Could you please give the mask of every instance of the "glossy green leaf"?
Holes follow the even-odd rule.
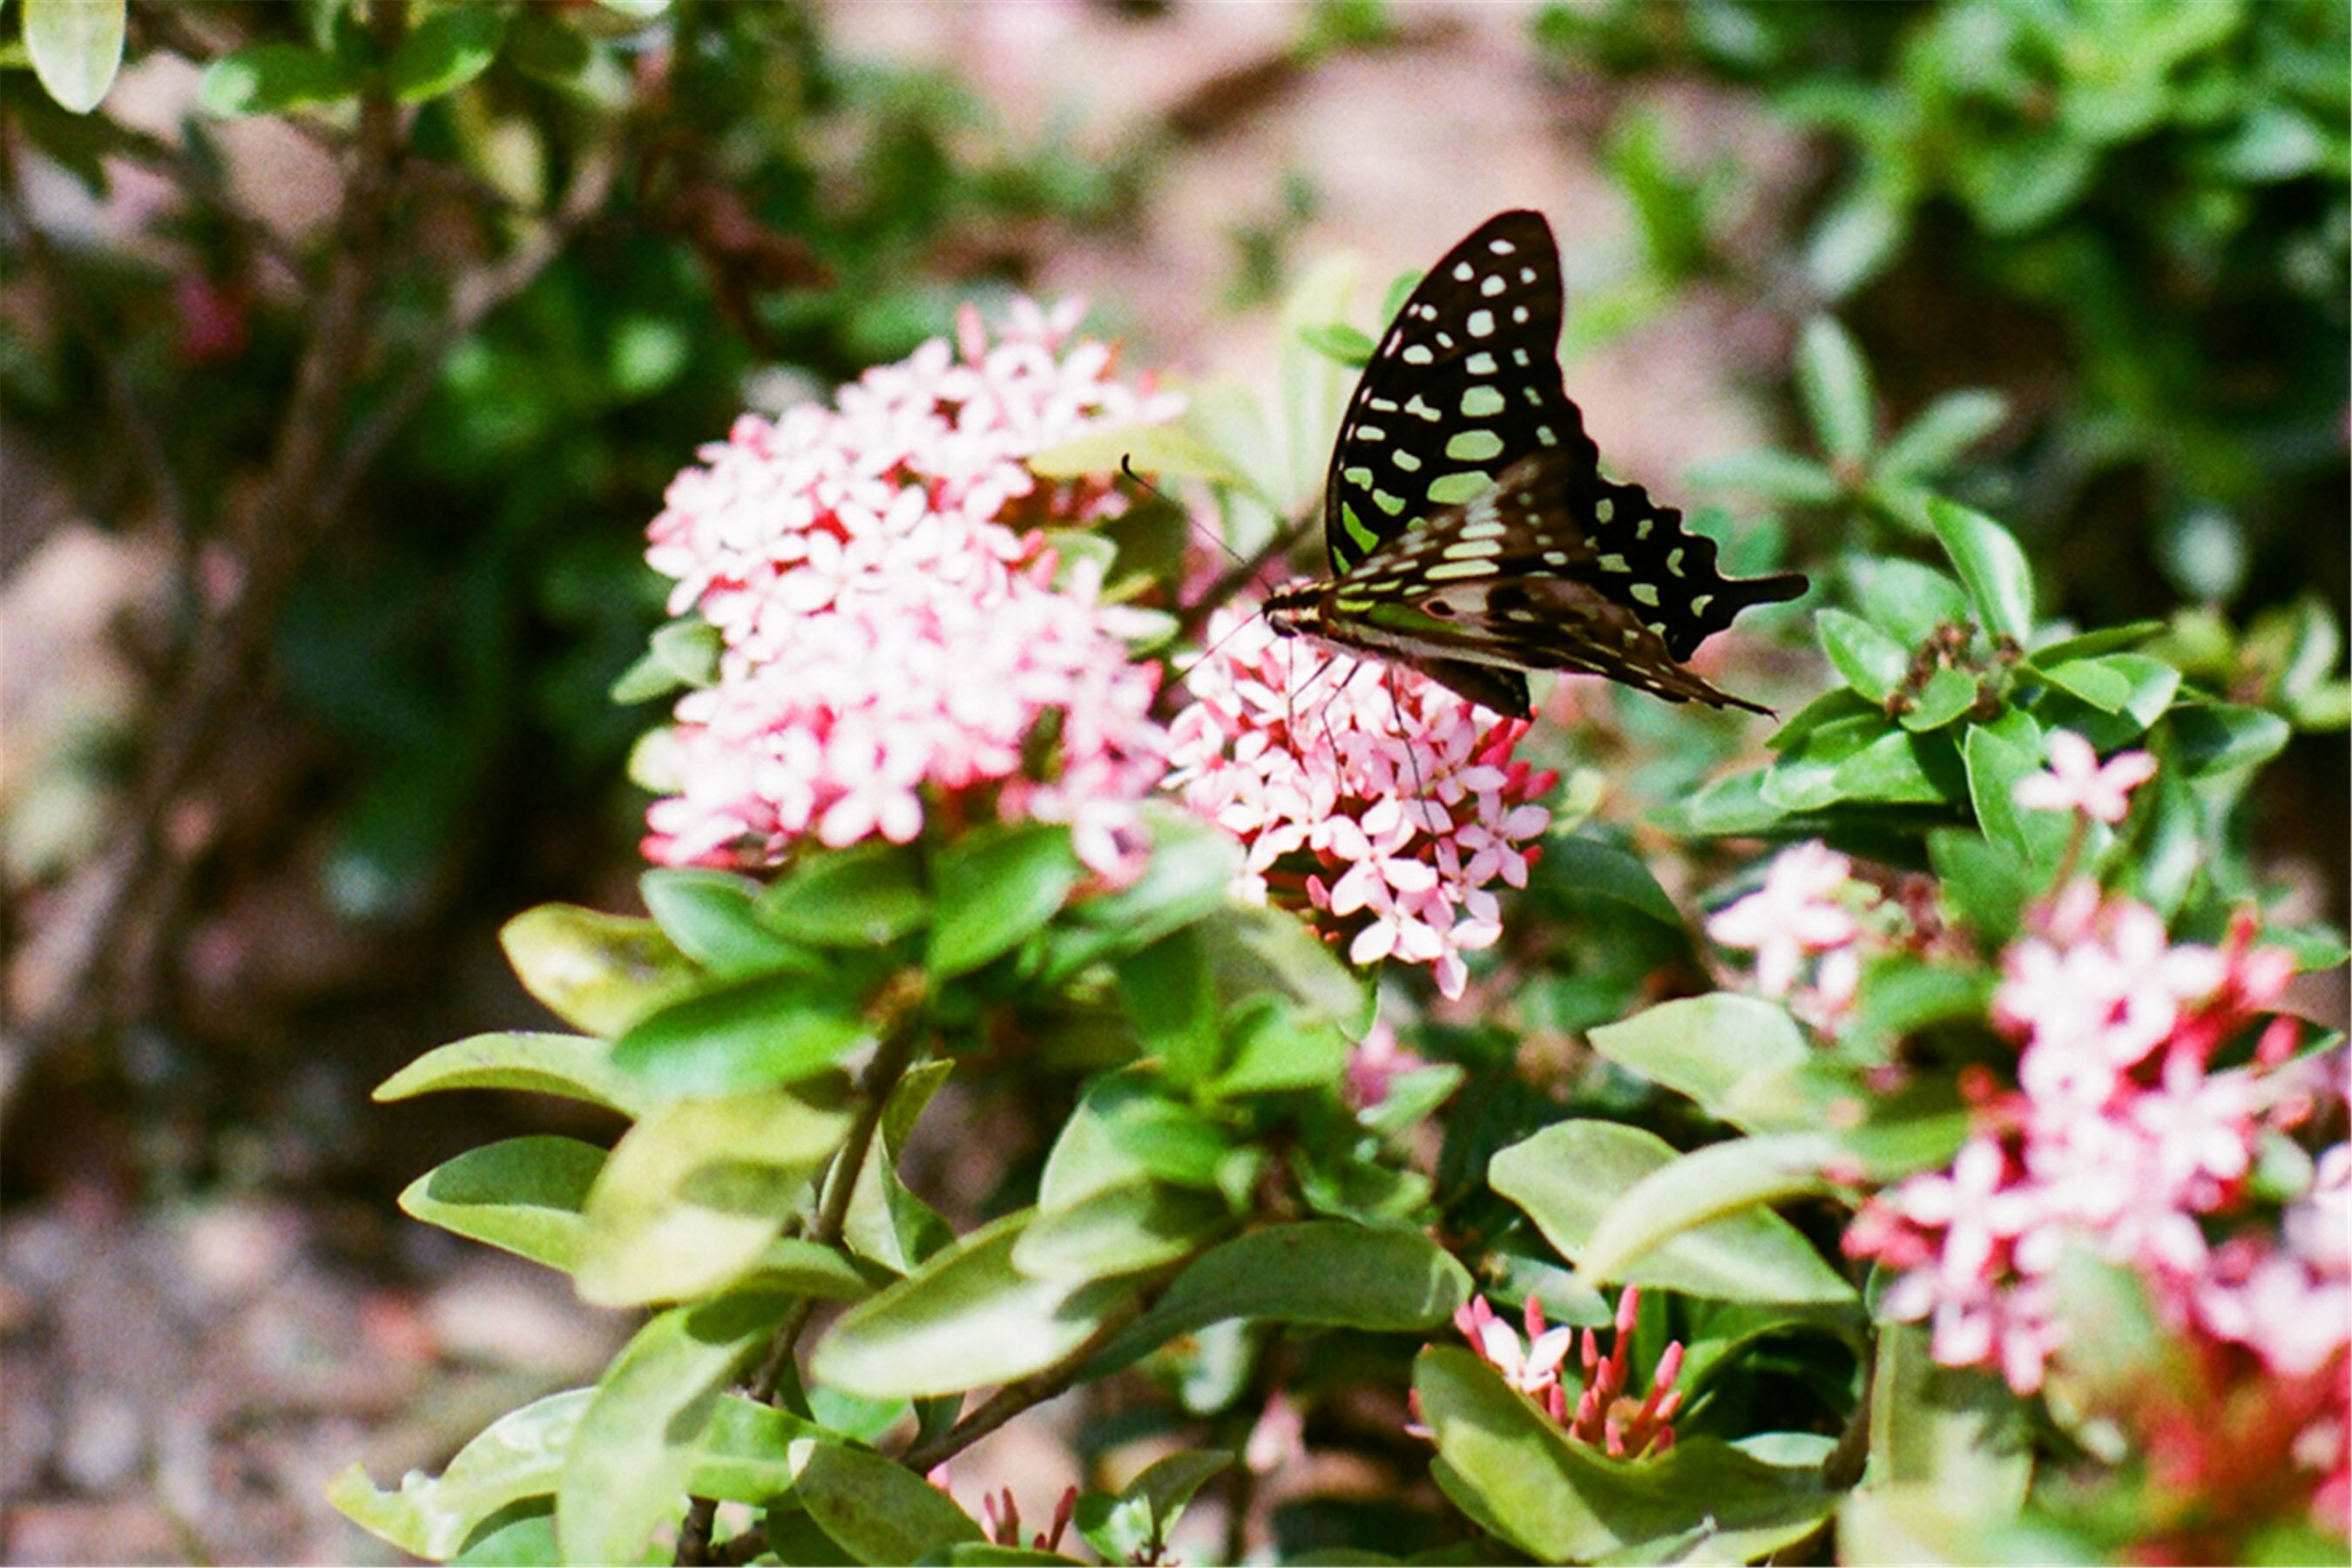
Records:
[[[394,51],[387,68],[387,79],[396,97],[404,103],[419,103],[456,89],[486,70],[496,58],[505,35],[509,15],[503,7],[467,4],[425,14],[408,32]]]
[[[1223,1450],[1181,1450],[1154,1461],[1115,1497],[1094,1492],[1080,1496],[1072,1520],[1085,1540],[1108,1563],[1154,1563],[1165,1561],[1169,1533],[1200,1487],[1234,1465],[1235,1455]]]
[[[930,903],[914,849],[878,841],[807,854],[789,878],[769,889],[760,900],[760,917],[766,925],[790,940],[817,947],[862,949],[887,945],[922,928],[930,918]]]
[[[1968,594],[1949,578],[1924,565],[1897,558],[1866,561],[1856,571],[1861,605],[1868,618],[1909,648],[1924,645],[1940,626],[1971,620]]]
[[[1158,803],[1147,803],[1143,814],[1152,849],[1142,876],[1127,887],[1070,905],[1066,925],[1056,931],[1049,970],[1055,975],[1066,974],[1096,960],[1140,949],[1219,909],[1228,901],[1233,879],[1241,866],[1241,847],[1232,836],[1190,814]]]
[[[330,1502],[355,1522],[413,1556],[447,1562],[476,1539],[485,1523],[526,1500],[552,1498],[561,1479],[566,1453],[597,1391],[580,1389],[550,1395],[502,1416],[463,1447],[436,1479],[412,1470],[394,1491],[377,1490],[357,1463],[337,1476],[326,1489]],[[737,1395],[723,1395],[710,1414],[688,1489],[696,1495],[747,1503],[761,1503],[791,1489],[791,1450],[817,1433],[809,1424],[779,1410]]]
[[[663,1098],[727,1094],[797,1082],[827,1071],[874,1037],[856,994],[845,989],[845,976],[815,977],[787,973],[751,979],[678,1000],[636,1021],[613,1045],[613,1064]]]
[[[1343,1076],[1355,1043],[1338,1022],[1298,1017],[1297,1012],[1268,997],[1256,996],[1227,1013],[1223,1026],[1223,1062],[1213,1078],[1202,1087],[1204,1092],[1223,1100],[1333,1085]]]
[[[933,1561],[958,1543],[982,1542],[982,1531],[947,1494],[920,1477],[881,1455],[835,1443],[818,1444],[799,1470],[793,1494],[825,1533],[861,1564],[893,1565]]]
[[[2132,648],[2164,630],[2166,622],[2146,619],[2061,637],[2032,650],[2036,664],[2063,663],[2076,659],[2091,658]]]
[[[2008,636],[2021,645],[2032,636],[2035,594],[2031,568],[2013,537],[1990,517],[1937,497],[1929,502],[1929,518],[1976,610],[1978,622],[1992,634]]]
[[[904,1075],[893,1089],[861,1169],[845,1217],[844,1240],[851,1249],[903,1275],[947,1246],[954,1237],[946,1221],[905,1186],[898,1173],[898,1162],[926,1107],[953,1074],[953,1062],[937,1061],[919,1065]]]
[[[450,1561],[459,1568],[561,1568],[561,1551],[555,1536],[551,1500],[533,1499],[514,1504],[486,1520],[468,1537],[463,1549]]]
[[[500,1141],[466,1152],[415,1180],[399,1195],[400,1207],[414,1217],[569,1273],[577,1260],[582,1227],[581,1211],[593,1181],[607,1157],[604,1149],[562,1136],[530,1136]]]
[[[1024,465],[1043,479],[1067,479],[1117,475],[1124,463],[1158,480],[1188,477],[1224,485],[1247,485],[1247,478],[1223,451],[1183,423],[1094,429],[1027,458]]]
[[[1797,1024],[1782,1007],[1757,997],[1715,993],[1651,1006],[1617,1024],[1593,1029],[1589,1036],[1592,1047],[1610,1061],[1696,1101],[1711,1116],[1749,1131],[1785,1131],[1811,1124],[1809,1110],[1787,1104],[1775,1086],[1813,1054]]]
[[[431,1050],[378,1086],[373,1097],[379,1102],[390,1102],[429,1092],[467,1089],[495,1089],[553,1094],[598,1105],[635,1117],[656,1102],[637,1080],[612,1065],[609,1042],[589,1037],[530,1032],[509,1032],[473,1036]]]
[[[2039,752],[2027,752],[1990,728],[1977,725],[1969,730],[1962,749],[1971,802],[1985,836],[2029,867],[2053,867],[2073,828],[2067,814],[2032,811],[2016,804],[2013,793],[2023,779],[2042,770]]]
[[[661,1313],[644,1325],[606,1369],[572,1436],[556,1489],[556,1535],[568,1564],[631,1563],[655,1529],[681,1513],[726,1383],[763,1349],[789,1305],[788,1297],[742,1292]]]
[[[697,619],[667,624],[653,632],[645,654],[615,680],[608,694],[616,704],[633,705],[684,689],[702,689],[716,684],[724,639],[719,629]],[[576,39],[578,35],[562,34]],[[540,30],[563,31],[551,27]]]
[[[127,0],[22,0],[21,37],[25,52],[43,89],[59,106],[76,114],[88,113],[101,102],[121,69],[126,29]]]
[[[1089,1374],[1099,1375],[1130,1363],[1169,1339],[1227,1319],[1267,1320],[1386,1332],[1425,1329],[1444,1321],[1468,1298],[1469,1275],[1449,1254],[1417,1234],[1326,1220],[1268,1226],[1222,1244],[1187,1266],[1143,1318],[1119,1333],[1092,1362]]]
[[[1970,712],[1977,705],[1979,694],[1977,679],[1955,667],[1937,669],[1901,716],[1898,721],[1906,731],[1920,734],[1947,727]]]
[[[339,57],[292,43],[264,42],[242,47],[212,61],[199,80],[198,103],[206,113],[221,118],[278,112],[329,103],[355,95],[361,87],[357,74]]]
[[[481,1522],[520,1500],[552,1495],[560,1478],[563,1458],[594,1392],[583,1389],[549,1395],[503,1415],[463,1447],[436,1479],[411,1470],[395,1491],[379,1491],[356,1462],[337,1475],[327,1488],[328,1501],[346,1517],[409,1554],[439,1562],[450,1561]]]
[[[836,1092],[821,1103],[790,1090],[770,1089],[724,1098],[682,1100],[643,1119],[619,1141],[589,1194],[575,1281],[583,1300],[610,1307],[688,1299],[718,1288],[751,1268],[803,1201],[809,1181],[839,1145],[850,1119]]]
[[[2227,703],[2185,705],[2171,711],[2171,723],[2181,766],[2191,778],[2205,780],[2249,769],[2267,761],[2284,748],[2292,732],[2285,721],[2263,710]]]
[[[1882,703],[1902,686],[1913,662],[1909,648],[1871,622],[1836,609],[1823,609],[1815,616],[1815,631],[1824,653],[1849,688],[1874,703]]]
[[[1948,468],[1969,448],[1991,433],[2007,416],[2007,399],[1999,393],[1984,389],[1966,389],[1945,395],[1933,402],[1885,446],[1874,467],[1885,479],[1920,479]]]
[[[1202,931],[1185,927],[1118,961],[1118,990],[1125,1012],[1146,1052],[1156,1058],[1171,1084],[1189,1090],[1215,1071],[1220,1053],[1218,999]]]
[[[938,856],[935,867],[936,903],[925,962],[933,973],[945,978],[971,971],[1012,950],[1051,920],[1083,873],[1065,826],[1031,822],[982,827],[965,836]]]
[[[1844,489],[1836,475],[1820,464],[1791,453],[1766,449],[1721,458],[1692,466],[1685,481],[1694,489],[1738,490],[1765,500],[1801,505],[1829,505],[1842,497]]]
[[[1872,1485],[1932,1485],[1947,1494],[1950,1505],[1990,1521],[2012,1517],[2023,1508],[2033,1468],[2032,1422],[2025,1405],[1993,1372],[1939,1366],[1930,1354],[1927,1330],[1916,1324],[1889,1324],[1878,1335],[1875,1375],[1871,1386],[1870,1463]]]
[[[1969,829],[1935,829],[1927,837],[1930,863],[1939,885],[1939,892],[1961,924],[1990,946],[2004,943],[2014,932],[2025,903],[2037,890],[2021,853],[2012,846],[1992,843]]]
[[[1599,839],[1574,835],[1555,835],[1545,841],[1543,857],[1535,868],[1534,879],[1540,886],[1601,898],[1639,912],[1670,928],[1680,930],[1685,925],[1681,912],[1641,858]]]
[[[1229,1206],[1217,1196],[1196,1189],[1143,1181],[1097,1191],[1075,1204],[1040,1215],[1025,1231],[1013,1250],[1013,1266],[1025,1276],[1066,1282],[1080,1282],[1146,1271],[1176,1261],[1204,1244],[1229,1223]]]
[[[1226,905],[1207,919],[1204,931],[1221,995],[1237,998],[1267,992],[1294,1004],[1306,1017],[1331,1020],[1359,1038],[1372,1022],[1376,998],[1370,984],[1350,969],[1295,915],[1270,907]]]
[[[1825,1140],[1806,1140],[1793,1159],[1780,1141],[1739,1140],[1681,1156],[1652,1132],[1617,1123],[1574,1120],[1554,1124],[1496,1154],[1487,1169],[1490,1186],[1526,1212],[1549,1241],[1591,1284],[1622,1280],[1717,1300],[1769,1303],[1842,1304],[1853,1300],[1853,1289],[1788,1222],[1760,1205],[1770,1201],[1824,1191],[1816,1171],[1831,1152]]]
[[[967,1235],[910,1275],[847,1311],[820,1341],[811,1365],[812,1376],[868,1398],[904,1398],[951,1394],[1022,1378],[1054,1364],[1088,1340],[1128,1292],[1124,1287],[1037,1279],[1024,1274],[1013,1265],[1013,1250],[1034,1213],[1024,1209]]]
[[[500,942],[523,987],[566,1023],[593,1035],[617,1036],[639,1018],[701,986],[701,973],[651,921],[612,915],[568,905],[548,903],[516,916],[500,929]]]
[[[1851,335],[1832,317],[1816,315],[1804,324],[1797,349],[1794,370],[1797,389],[1816,437],[1826,453],[1836,462],[1858,464],[1869,454],[1874,436],[1874,395],[1868,368]]]
[[[2119,713],[2132,694],[2133,684],[2126,676],[2097,659],[2076,659],[2055,663],[2039,663],[2039,672],[2050,684],[2077,698],[2105,714]]]
[[[1448,1492],[1473,1502],[1473,1516],[1543,1563],[1703,1560],[1733,1563],[1754,1560],[1810,1535],[1835,1507],[1836,1496],[1821,1489],[1818,1464],[1772,1466],[1710,1437],[1688,1438],[1663,1456],[1631,1462],[1610,1459],[1575,1442],[1467,1350],[1442,1345],[1423,1352],[1414,1364],[1414,1389],[1451,1482]]]
[[[717,977],[738,978],[784,971],[823,973],[821,960],[777,936],[755,911],[763,889],[749,878],[702,868],[656,868],[640,878],[640,889],[650,914],[682,952]]]

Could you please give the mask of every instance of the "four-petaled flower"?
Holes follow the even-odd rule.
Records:
[[[1825,952],[1850,944],[1861,931],[1853,911],[1838,899],[1851,886],[1851,860],[1814,841],[1783,851],[1768,868],[1762,889],[1718,910],[1706,922],[1707,936],[1721,946],[1756,951],[1758,988],[1768,997],[1786,995],[1806,952]]]
[[[2118,752],[2102,766],[2091,743],[2074,731],[2055,730],[2049,739],[2050,769],[2019,780],[2012,792],[2015,804],[2031,809],[2080,812],[2084,817],[2112,826],[2121,823],[2129,811],[2128,794],[2155,775],[2158,765],[2154,756],[2141,750]]]

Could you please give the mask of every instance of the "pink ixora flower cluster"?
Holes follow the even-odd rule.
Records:
[[[646,853],[664,864],[772,865],[804,835],[838,847],[875,835],[903,843],[921,831],[929,804],[987,789],[997,815],[1068,822],[1086,862],[1108,876],[1131,863],[1138,803],[1160,781],[1164,735],[1148,717],[1156,679],[1125,656],[1120,613],[1100,605],[1084,571],[1055,585],[1056,558],[1043,525],[1084,525],[1121,510],[1125,500],[1103,482],[1043,482],[1024,463],[1033,453],[1093,428],[1165,419],[1174,401],[1115,381],[1108,345],[1068,339],[1082,308],[1074,302],[1047,314],[1023,300],[993,344],[968,307],[953,347],[942,339],[841,389],[835,406],[799,405],[773,421],[748,414],[674,481],[650,532],[649,563],[675,580],[671,613],[697,612],[722,638],[718,681],[678,701],[665,765],[677,791],[650,807]],[[1055,745],[1032,744],[1050,714]]]
[[[1530,1294],[1523,1311],[1526,1339],[1496,1314],[1483,1297],[1475,1297],[1454,1314],[1454,1322],[1475,1352],[1512,1386],[1531,1398],[1575,1438],[1614,1458],[1631,1458],[1667,1452],[1676,1442],[1672,1420],[1683,1403],[1683,1391],[1675,1388],[1685,1351],[1680,1342],[1671,1342],[1657,1362],[1647,1394],[1638,1399],[1627,1393],[1629,1346],[1639,1306],[1639,1288],[1628,1286],[1620,1299],[1612,1349],[1603,1356],[1593,1330],[1583,1331],[1579,1359],[1578,1392],[1571,1400],[1564,1376],[1570,1351],[1578,1347],[1577,1331],[1566,1324],[1547,1328],[1538,1299]]]
[[[2063,1341],[2053,1272],[2070,1244],[2136,1270],[2175,1328],[2246,1346],[2278,1375],[2299,1376],[2334,1363],[2339,1383],[2352,1332],[2342,1221],[2344,1146],[2327,1152],[2305,1205],[2315,1212],[2273,1237],[2257,1214],[2248,1181],[2264,1139],[2312,1122],[2316,1106],[2336,1092],[2294,1057],[2300,1033],[2293,1019],[2268,1016],[2294,967],[2285,952],[2254,945],[2252,920],[2238,922],[2221,949],[2171,942],[2155,910],[2084,880],[2071,884],[2006,952],[1992,1016],[2021,1046],[2014,1088],[1979,1083],[1974,1133],[1948,1170],[1914,1176],[1870,1201],[1845,1237],[1848,1253],[1874,1258],[1897,1276],[1885,1300],[1889,1315],[1931,1322],[1935,1357],[1947,1364],[1995,1364],[2020,1393],[2037,1389]],[[2244,1066],[2219,1067],[2221,1051],[2252,1040]]]
[[[1850,858],[1811,841],[1780,852],[1767,868],[1762,888],[1717,911],[1706,922],[1708,938],[1722,946],[1756,952],[1757,989],[1774,1000],[1789,994],[1808,956],[1819,957],[1805,1012],[1838,1013],[1853,999],[1861,972],[1856,942],[1864,931],[1856,910],[1877,902],[1877,891],[1854,880]]]
[[[1534,802],[1557,781],[1511,756],[1528,724],[1495,717],[1415,673],[1275,636],[1263,621],[1220,611],[1206,628],[1211,650],[1183,678],[1194,700],[1171,723],[1170,781],[1192,810],[1233,832],[1247,846],[1243,894],[1314,909],[1327,931],[1348,939],[1350,961],[1362,965],[1387,957],[1432,965],[1441,992],[1458,997],[1467,983],[1464,953],[1491,945],[1501,934],[1495,882],[1522,888],[1550,814]]]

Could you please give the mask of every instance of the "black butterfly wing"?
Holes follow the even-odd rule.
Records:
[[[1675,558],[1684,572],[1655,582],[1636,576],[1605,531],[1597,539],[1571,500],[1570,456],[1547,450],[1521,460],[1472,502],[1438,509],[1420,526],[1388,542],[1335,584],[1334,603],[1351,613],[1366,641],[1497,712],[1528,713],[1523,670],[1557,669],[1600,675],[1669,700],[1767,710],[1717,688],[1684,667],[1677,635],[1695,642],[1747,605],[1792,596],[1805,586],[1801,575],[1737,581],[1715,574],[1711,543],[1701,557],[1691,546],[1709,542],[1691,535]],[[1640,504],[1674,524],[1679,517],[1629,486],[1614,487],[1610,510]],[[1695,586],[1696,616],[1669,596]]]
[[[1580,468],[1597,471],[1598,458],[1563,387],[1556,353],[1563,317],[1558,247],[1542,215],[1519,209],[1494,216],[1452,249],[1413,290],[1374,350],[1345,412],[1326,482],[1326,539],[1334,575],[1343,575],[1370,554],[1444,507],[1468,502],[1514,461],[1539,449],[1569,449]]]
[[[1453,517],[1519,463],[1540,457],[1544,505],[1573,525],[1589,546],[1591,570],[1578,575],[1631,613],[1633,624],[1654,635],[1677,664],[1748,606],[1796,597],[1808,587],[1801,574],[1738,581],[1719,574],[1714,541],[1685,531],[1680,510],[1654,502],[1641,486],[1606,479],[1579,410],[1565,392],[1556,353],[1563,310],[1559,259],[1550,227],[1539,213],[1517,209],[1494,216],[1452,249],[1410,295],[1367,364],[1344,416],[1326,484],[1326,538],[1335,576],[1344,576],[1442,518]]]

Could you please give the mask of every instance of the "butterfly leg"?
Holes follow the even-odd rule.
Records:
[[[1420,767],[1419,753],[1402,715],[1401,698],[1396,686],[1396,666],[1384,666],[1384,684],[1391,700],[1392,718],[1396,732],[1404,746],[1414,781],[1412,805],[1427,801],[1427,787]],[[1420,826],[1427,830],[1419,812],[1408,812],[1408,816]]]

